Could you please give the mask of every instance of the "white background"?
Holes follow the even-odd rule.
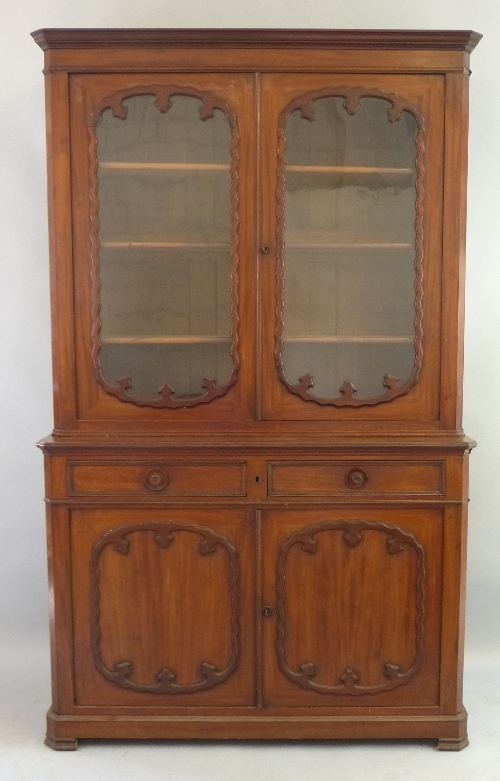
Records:
[[[500,7],[495,0],[196,0],[3,0],[0,9],[0,118],[0,436],[1,470],[0,639],[4,689],[0,691],[0,709],[8,719],[0,734],[11,728],[11,751],[0,757],[0,780],[54,777],[111,777],[108,762],[117,762],[117,747],[86,744],[94,765],[73,764],[39,745],[43,731],[43,710],[49,704],[47,654],[48,641],[42,456],[33,444],[52,430],[43,76],[43,55],[28,34],[41,27],[249,27],[473,29],[485,35],[471,58],[473,75],[471,80],[464,419],[464,431],[479,442],[471,460],[466,656],[471,701],[477,704],[477,717],[470,725],[476,744],[456,757],[437,755],[425,745],[419,754],[414,744],[385,746],[345,745],[339,754],[316,746],[276,747],[274,753],[261,747],[170,746],[166,755],[161,746],[121,746],[120,757],[137,757],[119,769],[123,778],[171,778],[168,757],[184,757],[174,778],[200,779],[233,778],[303,779],[314,765],[316,778],[329,777],[335,766],[347,778],[406,778],[425,761],[425,776],[469,779],[474,752],[482,745],[476,777],[500,779],[500,750],[496,748],[491,719],[498,718],[499,698],[492,690],[498,677],[493,665],[500,662],[500,274],[498,239],[500,216]],[[150,774],[141,775],[147,757],[151,757]],[[163,763],[164,772],[157,776],[153,769]]]

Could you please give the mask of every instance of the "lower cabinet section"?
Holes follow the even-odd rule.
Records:
[[[459,599],[465,524],[459,502],[362,502],[314,506],[218,502],[125,506],[79,500],[49,505],[50,573],[53,585],[54,707],[49,716],[48,743],[56,748],[74,748],[78,737],[294,738],[399,737],[439,738],[441,748],[458,749],[466,745],[466,715],[462,708],[460,687],[461,603]]]

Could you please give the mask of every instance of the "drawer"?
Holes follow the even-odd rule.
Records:
[[[268,492],[270,496],[302,496],[380,494],[425,494],[442,495],[444,491],[444,462],[361,461],[306,461],[268,462]]]
[[[112,495],[139,494],[143,496],[246,496],[246,462],[215,463],[159,462],[155,463],[133,462],[121,462],[83,463],[69,463],[68,474],[68,491],[70,495]]]

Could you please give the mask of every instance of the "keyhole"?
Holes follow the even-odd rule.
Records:
[[[254,483],[258,484],[261,483],[262,479],[261,476],[257,475],[258,476],[254,476]]]

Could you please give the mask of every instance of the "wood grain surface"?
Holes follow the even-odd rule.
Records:
[[[47,719],[47,744],[56,750],[75,750],[79,738],[174,738],[259,739],[434,738],[443,751],[467,746],[467,716],[462,703],[468,455],[474,445],[461,428],[465,225],[469,55],[481,36],[470,31],[160,30],[44,30],[32,34],[45,53],[55,429],[40,445],[45,456],[52,665],[52,706]],[[275,329],[282,307],[279,267],[284,229],[280,189],[286,153],[279,155],[279,129],[289,106],[307,110],[308,98],[344,96],[353,112],[360,96],[382,100],[390,94],[396,123],[409,105],[418,125],[421,172],[415,203],[417,243],[394,232],[365,236],[351,213],[344,235],[323,229],[290,232],[289,251],[307,259],[308,275],[324,253],[357,253],[370,258],[347,280],[354,286],[384,257],[390,270],[402,254],[416,250],[415,329],[362,331],[357,313],[378,300],[376,288],[345,315],[343,331],[294,329],[282,344],[313,350],[345,348],[402,349],[417,337],[416,368],[403,393],[372,405],[318,403],[283,380]],[[232,165],[232,231],[229,236],[203,235],[204,212],[195,234],[99,233],[99,189],[92,133],[103,110],[124,117],[128,98],[153,94],[164,114],[173,95],[202,97],[203,123],[212,109],[224,111],[233,131],[232,162],[192,157],[104,156],[102,171],[119,194],[135,176],[151,202],[152,182],[165,177],[199,177],[200,196],[217,188],[208,178],[227,176]],[[128,329],[125,302],[135,295],[138,275],[124,272],[109,302],[117,308],[99,342],[100,294],[99,253],[111,253],[113,269],[132,264],[141,252],[158,271],[158,257],[173,257],[180,270],[194,252],[208,258],[195,283],[184,275],[183,299],[203,303],[224,252],[231,263],[231,324],[225,331],[208,322],[190,329]],[[100,349],[200,349],[211,338],[231,346],[235,369],[224,391],[196,404],[166,390],[156,404],[137,404],[124,387],[103,382],[98,370]],[[410,164],[390,160],[291,160],[292,189],[313,178],[322,192],[343,183],[378,197],[372,181],[397,193],[412,177]],[[329,323],[329,272],[323,276],[323,321]],[[156,325],[146,302],[138,317]]]

